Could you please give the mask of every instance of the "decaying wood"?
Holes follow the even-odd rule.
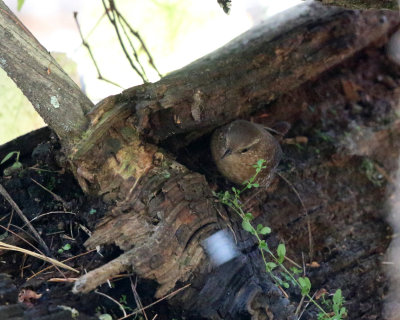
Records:
[[[213,127],[237,117],[246,115],[291,89],[340,63],[373,43],[382,43],[390,32],[398,25],[399,19],[396,13],[374,11],[362,12],[314,7],[312,15],[305,13],[280,34],[263,32],[262,26],[244,35],[226,47],[169,76],[155,84],[149,84],[130,89],[119,95],[107,98],[90,112],[91,123],[86,139],[82,140],[70,158],[81,186],[87,191],[102,195],[109,201],[119,201],[108,217],[99,226],[87,243],[88,248],[113,242],[126,252],[121,257],[86,275],[75,285],[75,291],[89,291],[113,273],[128,270],[131,266],[140,276],[156,280],[161,286],[158,292],[159,296],[172,290],[178,282],[200,281],[200,288],[188,292],[183,301],[190,301],[196,296],[199,301],[207,302],[214,307],[206,308],[192,305],[188,308],[209,312],[207,318],[226,312],[225,319],[233,318],[242,312],[254,313],[252,305],[259,303],[255,318],[268,315],[272,307],[266,298],[271,292],[270,282],[261,273],[256,273],[252,289],[247,282],[235,287],[235,292],[248,292],[245,296],[235,295],[228,301],[208,280],[212,278],[204,266],[206,259],[200,244],[202,239],[220,227],[217,218],[219,212],[225,215],[225,211],[215,202],[203,177],[186,169],[163,150],[148,142],[143,141],[142,135],[156,142],[185,133],[184,145]],[[303,109],[296,107],[285,107],[286,117],[299,115]],[[289,319],[294,315],[288,310],[286,314],[272,314],[281,319]],[[225,306],[229,301],[241,309],[231,310]],[[239,60],[239,48],[246,43],[246,51],[241,51]],[[207,289],[210,285],[215,295],[211,295]],[[243,65],[243,56],[248,63]],[[246,263],[253,264],[256,258]],[[194,270],[197,278],[192,278]]]
[[[180,135],[171,142],[177,146],[184,145],[217,126],[239,117],[245,116],[275,99],[280,95],[300,85],[341,62],[366,46],[382,38],[398,24],[398,13],[388,11],[347,11],[343,9],[306,4],[295,7],[250,30],[220,49],[182,69],[172,73],[155,84],[129,89],[116,97],[137,110],[134,122],[139,132],[157,143],[173,136]]]
[[[86,245],[91,248],[107,244],[117,244],[124,252],[121,256],[98,269],[90,271],[76,283],[75,292],[88,292],[117,272],[132,270],[142,277],[156,280],[160,285],[158,296],[171,291],[182,283],[191,282],[191,286],[171,301],[194,314],[215,319],[237,319],[240,315],[251,316],[255,319],[293,319],[295,309],[267,277],[259,260],[254,241],[240,231],[240,223],[226,211],[215,199],[204,176],[189,170],[166,151],[157,145],[162,142],[171,150],[177,150],[205,134],[215,127],[238,117],[245,117],[271,103],[270,107],[261,111],[271,119],[295,121],[304,114],[310,92],[303,88],[295,95],[291,91],[313,80],[369,47],[383,45],[387,36],[398,26],[400,20],[397,13],[385,11],[369,11],[361,12],[306,4],[293,9],[290,20],[282,15],[272,24],[263,24],[239,37],[223,48],[166,77],[158,82],[129,89],[118,95],[107,98],[87,114],[88,119],[82,117],[89,108],[80,105],[76,115],[79,124],[72,139],[49,118],[49,122],[70,150],[68,158],[75,176],[86,192],[101,196],[113,205],[107,217],[101,221]],[[246,253],[219,269],[209,270],[209,264],[200,242],[214,231],[225,227],[227,223],[232,225],[238,240],[238,246]],[[297,241],[296,249],[304,245],[304,217],[298,216],[299,211],[288,194],[274,203],[280,203],[268,217],[268,223],[287,236],[288,243]],[[307,209],[312,211],[319,207],[319,200],[305,198]],[[332,262],[335,270],[340,270],[350,259]],[[2,9],[0,22],[4,25],[11,18]],[[318,232],[316,250],[320,250],[324,235]],[[301,234],[294,240],[289,236],[293,229]],[[332,213],[334,204],[326,200],[324,204]],[[319,220],[313,220],[312,232],[316,232]],[[319,111],[324,109],[323,101],[318,100]],[[284,220],[278,208],[285,208]],[[18,75],[14,77],[18,85],[22,85]],[[351,235],[351,230],[345,229],[343,235]],[[290,100],[292,93],[298,100]],[[321,193],[325,198],[329,192]],[[88,122],[88,129],[82,134]],[[260,219],[267,219],[260,213]]]

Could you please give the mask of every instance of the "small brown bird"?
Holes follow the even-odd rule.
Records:
[[[277,166],[282,156],[282,151],[279,143],[262,125],[243,120],[235,120],[229,124],[215,131],[211,140],[211,152],[218,169],[224,177],[233,182],[240,185],[255,175],[256,170],[253,166],[261,159],[266,160],[265,167],[267,168],[262,170],[256,180],[261,186],[268,186],[271,181]]]

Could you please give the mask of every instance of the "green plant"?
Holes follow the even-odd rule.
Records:
[[[341,289],[337,289],[335,293],[332,298],[332,300],[325,300],[324,296],[322,296],[323,302],[325,305],[332,309],[334,315],[326,317],[325,315],[321,314],[318,315],[318,320],[340,320],[344,318],[347,314],[346,313],[346,309],[347,308],[343,307],[344,300]]]
[[[71,249],[71,245],[68,243],[66,244],[61,248],[57,250],[59,251],[56,251],[61,254],[62,253],[65,251],[67,251]]]
[[[333,142],[333,141],[332,137],[327,134],[326,132],[322,132],[321,130],[317,129],[314,130],[314,131],[317,137],[318,137],[322,140],[326,142],[331,142],[329,143]]]
[[[382,174],[380,174],[376,168],[376,166],[373,161],[372,161],[368,158],[364,158],[361,165],[361,170],[366,176],[368,180],[372,182],[375,186],[380,187],[384,183]]]
[[[17,172],[23,167],[22,163],[20,162],[19,161],[20,152],[18,151],[14,151],[10,152],[4,157],[0,163],[0,165],[11,159],[13,155],[17,155],[16,156],[14,163],[9,167],[5,169],[4,170],[3,172],[5,176],[11,175],[12,173]]]
[[[21,10],[23,5],[25,1],[26,0],[18,0],[17,3],[17,10],[20,11]]]
[[[127,297],[126,295],[121,295],[121,299],[120,297],[119,302],[127,312],[132,312],[133,310],[132,308],[128,306]]]
[[[243,192],[250,189],[259,187],[259,184],[255,182],[257,177],[262,170],[266,168],[266,161],[261,159],[253,166],[256,170],[255,175],[248,180],[244,182],[244,186],[241,190],[232,186],[232,192],[227,191],[216,194],[221,202],[232,209],[235,213],[239,215],[242,220],[242,228],[257,238],[258,245],[265,267],[266,272],[270,275],[276,285],[285,288],[289,288],[291,284],[296,287],[300,288],[301,295],[308,298],[319,310],[319,319],[326,320],[342,320],[346,313],[346,309],[342,307],[343,301],[341,294],[341,289],[337,290],[333,298],[332,309],[334,314],[333,316],[322,308],[310,295],[311,287],[311,283],[308,277],[300,275],[303,271],[293,267],[288,269],[284,264],[286,253],[286,248],[283,243],[279,244],[275,253],[270,249],[266,241],[262,237],[271,233],[271,228],[258,224],[255,228],[252,223],[253,215],[249,212],[245,212],[243,208],[243,204],[240,197]],[[280,268],[280,276],[273,273]],[[271,259],[267,259],[268,255]]]

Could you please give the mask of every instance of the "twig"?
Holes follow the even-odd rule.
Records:
[[[73,278],[70,277],[66,278],[51,278],[46,281],[50,282],[65,283],[73,283],[79,278]]]
[[[296,317],[298,315],[303,304],[305,299],[305,295],[302,295],[302,297],[296,309],[295,313]],[[305,263],[304,256],[303,252],[302,253],[302,257],[303,271],[303,275],[305,278],[306,274]],[[300,318],[299,316],[298,320]]]
[[[288,185],[295,194],[299,201],[303,210],[304,214],[306,217],[308,231],[309,241],[309,249],[310,261],[312,261],[314,254],[313,238],[312,237],[311,226],[310,219],[308,213],[308,211],[305,206],[297,190],[290,181],[283,176],[283,175],[278,172],[277,173]]]
[[[10,218],[8,222],[7,227],[9,230],[13,217],[14,213],[14,209],[11,210]]]
[[[32,177],[31,179],[32,181],[46,191],[52,195],[55,200],[61,202],[63,204],[64,208],[68,209],[70,206],[65,200],[56,194],[52,192],[52,191],[45,187],[34,179]]]
[[[285,255],[285,260],[286,260],[298,268],[301,268],[301,266],[293,260],[290,258],[286,256]]]
[[[106,15],[106,12],[104,12],[92,28],[87,34],[86,37],[86,39],[90,37],[91,35],[98,26],[102,20]]]
[[[96,69],[98,75],[98,79],[109,83],[122,89],[123,89],[123,87],[116,83],[103,77],[101,73],[97,63],[95,59],[90,46],[83,36],[79,22],[77,17],[78,13],[79,12],[74,12],[74,17],[80,36],[82,41],[82,45],[87,49],[93,63]],[[105,16],[105,12],[98,22],[99,23],[101,19]]]
[[[303,310],[300,314],[298,318],[298,320],[302,319],[301,318],[308,306],[311,302],[311,300],[309,300],[306,305],[305,305]],[[316,291],[312,296],[311,298],[314,299],[314,297],[318,291]]]
[[[147,78],[143,75],[133,62],[126,49],[120,34],[118,26],[116,19],[116,14],[115,4],[113,0],[109,0],[109,6],[108,8],[104,0],[102,0],[102,2],[108,18],[110,22],[113,26],[115,30],[117,36],[122,49],[125,55],[131,66],[135,71],[141,78],[144,83],[148,82]]]
[[[144,42],[139,33],[132,28],[127,21],[121,14],[118,9],[115,9],[120,17],[122,21],[127,26],[130,31],[137,39],[140,43],[146,54],[147,55],[149,64],[150,64],[157,73],[158,74],[160,78],[162,78],[162,74],[160,73],[155,65],[154,61],[151,55]]]
[[[118,301],[111,297],[103,293],[96,290],[94,292],[97,294],[102,296],[112,301],[116,304],[118,305],[118,306],[121,310],[124,316],[125,319],[127,315],[125,310],[124,308]]]
[[[117,319],[118,320],[122,320],[127,318],[149,308],[162,301],[177,294],[181,291],[185,289],[191,285],[190,283],[186,285],[167,295],[148,305],[141,310],[136,311],[127,315],[127,316]]]
[[[301,299],[297,307],[295,312],[295,316],[297,316],[298,315],[303,304],[305,299],[305,295],[302,295]],[[300,319],[300,318],[301,317],[297,318]]]
[[[76,215],[76,213],[67,211],[53,211],[45,213],[44,213],[37,216],[30,220],[30,222],[32,222],[47,215],[54,214],[69,214]]]
[[[18,206],[13,200],[4,187],[0,184],[0,193],[9,203],[17,213],[30,230],[43,249],[47,255],[50,255],[50,251],[46,244],[43,240],[39,234],[26,217]]]
[[[129,36],[126,31],[125,27],[124,26],[121,22],[121,16],[117,10],[117,17],[119,24],[120,24],[125,36],[128,41],[131,48],[133,52],[134,57],[141,70],[142,74],[148,79],[148,78],[142,65],[140,61],[139,60],[137,52]]]
[[[75,259],[79,257],[90,253],[96,251],[96,249],[92,249],[92,250],[85,252],[75,256],[69,258],[61,261],[61,263],[62,263]],[[54,267],[55,266],[51,265],[41,270],[29,277],[28,277],[26,281],[28,281],[32,279],[41,273],[46,271]]]
[[[130,279],[131,288],[134,296],[135,301],[139,309],[145,318],[145,320],[148,320],[146,313],[143,309],[143,305],[141,301],[140,297],[138,294],[136,289],[137,285],[137,277],[135,283],[136,284],[133,284],[132,277],[128,278]]]
[[[53,264],[62,268],[72,271],[76,273],[80,273],[79,271],[71,267],[56,260],[35,252],[15,246],[5,243],[0,241],[0,250],[7,250],[20,252],[37,258]]]
[[[41,251],[30,242],[22,237],[21,236],[10,229],[8,229],[5,227],[1,225],[0,224],[0,228],[4,229],[5,230],[21,240],[37,251],[42,255],[44,256],[44,253]],[[27,236],[32,237],[30,234],[23,229],[18,226],[12,225],[13,224],[9,225],[12,226],[17,229],[18,229],[22,232],[24,232]],[[66,277],[62,271],[56,266],[58,265],[52,265],[65,277]]]

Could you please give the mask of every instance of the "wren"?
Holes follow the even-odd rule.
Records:
[[[264,165],[267,167],[260,172],[255,181],[261,185],[267,187],[271,182],[282,155],[282,151],[279,143],[262,125],[243,120],[236,120],[220,128],[215,131],[211,139],[211,150],[212,156],[220,173],[227,179],[236,184],[241,185],[256,174],[256,170],[254,167],[258,160],[263,159],[267,161]]]

